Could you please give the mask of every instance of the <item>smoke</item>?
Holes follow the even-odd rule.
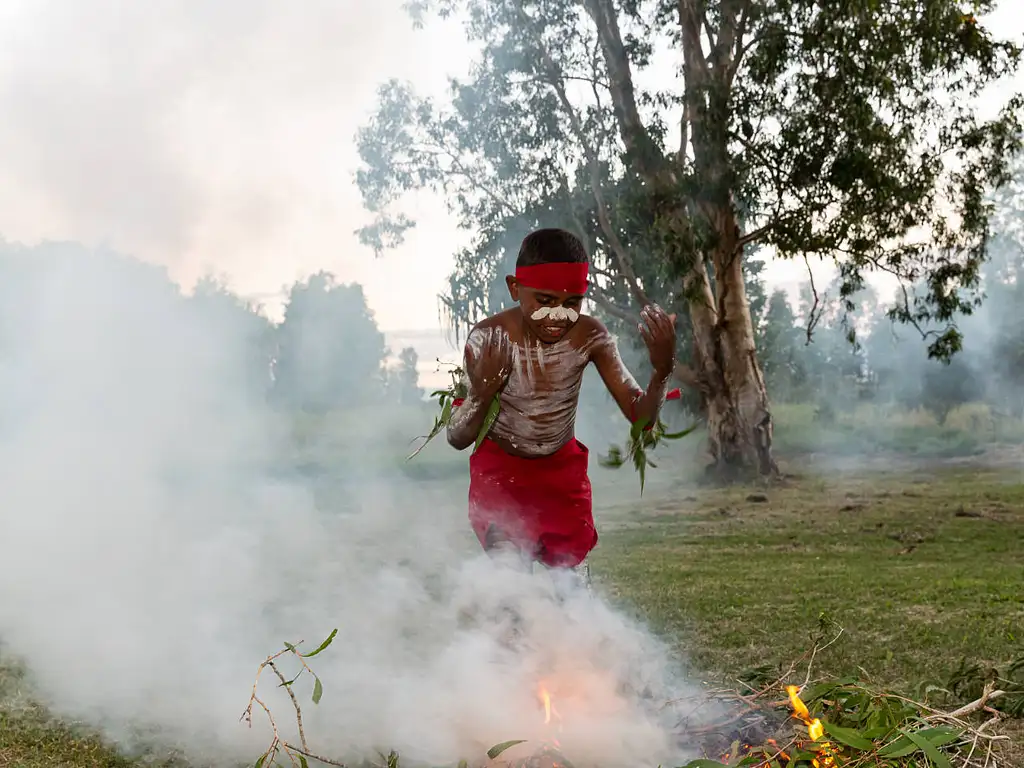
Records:
[[[536,688],[544,680],[562,717],[560,742],[578,765],[655,765],[679,753],[673,731],[680,713],[661,707],[667,699],[694,695],[667,650],[647,632],[599,599],[561,585],[548,574],[528,575],[480,556],[470,538],[463,505],[449,502],[452,494],[408,482],[363,461],[356,443],[341,466],[352,492],[337,505],[317,504],[311,487],[291,468],[292,422],[245,387],[247,360],[241,349],[243,329],[182,295],[160,270],[120,257],[51,247],[44,252],[9,252],[0,299],[0,475],[5,502],[0,521],[0,636],[5,652],[24,660],[39,696],[57,715],[93,723],[128,749],[145,743],[180,749],[195,760],[252,760],[269,744],[270,730],[257,706],[251,731],[239,722],[259,662],[289,640],[310,650],[337,627],[332,647],[309,661],[325,687],[319,706],[309,703],[313,680],[306,674],[295,685],[312,750],[349,759],[395,748],[404,760],[434,764],[477,755],[503,739],[528,739],[532,749],[546,736]],[[258,692],[294,740],[292,706],[268,670]],[[518,637],[510,648],[509,608],[519,614]],[[282,659],[282,672],[298,671]]]
[[[87,3],[7,0],[0,9],[0,233],[25,242],[54,237],[106,244],[148,261],[169,265],[173,278],[188,285],[206,270],[229,273],[240,292],[270,296],[300,275],[323,267],[364,284],[387,328],[402,328],[435,318],[436,300],[449,260],[447,248],[438,257],[423,258],[455,234],[440,200],[423,203],[428,217],[408,249],[394,253],[389,267],[377,267],[352,232],[366,222],[352,177],[359,159],[350,140],[374,104],[377,85],[390,77],[413,78],[429,92],[447,87],[446,74],[459,72],[467,54],[457,22],[431,24],[428,31],[415,31],[399,0],[369,4],[355,0],[308,0],[300,5],[274,0],[167,1],[91,0]]]

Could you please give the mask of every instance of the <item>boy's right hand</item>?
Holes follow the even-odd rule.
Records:
[[[512,343],[507,333],[502,327],[478,329],[468,339],[465,351],[466,369],[473,390],[480,393],[482,399],[489,399],[496,395],[504,385],[512,370]]]

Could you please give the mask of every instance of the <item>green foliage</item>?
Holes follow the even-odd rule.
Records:
[[[525,740],[512,740],[503,742],[492,747],[487,752],[487,757],[493,761],[495,759],[508,749],[519,744],[525,743]]]
[[[969,725],[928,705],[915,702],[901,695],[877,690],[853,678],[825,680],[806,687],[799,698],[808,708],[807,716],[790,718],[788,724],[781,724],[763,744],[743,745],[736,741],[721,760],[702,758],[688,763],[683,768],[714,768],[770,765],[779,768],[810,768],[814,766],[840,765],[846,768],[919,768],[924,765],[945,768],[964,764],[964,758],[981,733]],[[759,690],[756,697],[768,697],[779,690],[777,684]],[[820,723],[821,735],[811,734],[809,723]]]
[[[313,651],[307,654],[299,654],[305,658],[311,658],[317,655],[330,646],[337,634],[338,630],[335,628],[323,642]]]
[[[631,425],[630,434],[625,450],[612,444],[607,455],[599,459],[600,465],[609,468],[617,468],[630,461],[639,474],[641,494],[644,488],[647,467],[658,467],[647,455],[663,441],[680,439],[695,431],[697,424],[678,432],[669,432],[660,418],[652,429],[646,429],[647,422],[639,420]],[[437,399],[440,410],[429,433],[421,438],[421,443],[407,460],[414,458],[424,449],[426,445],[447,427],[452,417],[455,401],[466,398],[468,392],[464,372],[460,367],[449,364],[451,383],[448,388],[431,392],[431,397]],[[478,449],[498,417],[500,410],[500,392],[492,400],[474,444],[474,450]]]
[[[412,405],[420,403],[423,397],[423,389],[419,386],[418,363],[418,354],[414,347],[406,347],[401,350],[398,356],[398,365],[393,371],[389,371],[387,384],[390,392],[390,399],[402,405]]]
[[[255,762],[255,768],[266,766],[285,766],[278,759],[283,752],[290,764],[308,768],[307,756],[318,757],[309,752],[303,727],[300,706],[292,688],[294,684],[305,671],[315,679],[311,699],[314,704],[320,704],[324,691],[322,680],[314,673],[305,660],[316,656],[329,647],[337,635],[339,629],[335,628],[314,650],[308,653],[301,653],[298,649],[299,643],[283,642],[284,650],[271,655],[259,665],[248,704],[241,718],[251,726],[253,709],[259,705],[270,721],[274,732],[271,743]],[[283,737],[268,706],[256,693],[260,677],[265,668],[271,669],[281,682],[279,686],[287,689],[294,707],[300,745],[293,744]],[[278,667],[278,660],[288,653],[301,664],[297,674],[287,681]],[[389,768],[397,768],[397,754],[393,753],[394,761],[388,763]]]
[[[323,694],[323,687],[321,679],[311,669],[305,662],[301,662],[301,666],[295,677],[289,680],[282,679],[279,687],[291,687],[305,671],[314,677],[314,686],[312,694],[312,700],[314,704],[319,704]],[[296,645],[285,641],[283,644],[286,650],[299,659],[308,659],[316,656],[331,645],[338,632],[336,627],[323,642],[314,650],[308,653],[300,653]]]
[[[274,367],[274,396],[276,401],[290,408],[315,413],[323,413],[344,403],[350,406],[379,402],[384,389],[383,365],[387,352],[384,339],[368,306],[361,286],[357,284],[336,284],[332,275],[321,272],[293,286],[290,292],[284,318],[277,330],[277,351]]]
[[[447,389],[433,391],[430,396],[437,399],[440,410],[429,433],[421,438],[422,442],[413,453],[408,456],[407,460],[411,460],[423,450],[425,446],[446,428],[451,420],[455,406],[455,401],[465,399],[468,395],[468,390],[463,369],[455,365],[449,365],[450,370],[451,384]],[[474,450],[478,449],[489,432],[500,412],[500,391],[491,400],[483,422],[475,440]]]
[[[934,414],[919,408],[906,408],[897,404],[856,403],[833,410],[833,397],[817,408],[812,404],[778,403],[772,406],[776,418],[775,445],[781,455],[791,457],[814,453],[827,456],[856,458],[880,454],[920,459],[935,459],[976,456],[983,453],[987,447],[1024,445],[1024,420],[1000,414],[984,403],[968,403],[950,410],[942,424]],[[822,418],[830,413],[831,419]]]
[[[843,302],[863,287],[865,273],[880,269],[921,290],[890,308],[891,318],[908,324],[934,323],[928,354],[945,359],[960,349],[962,339],[953,319],[976,306],[980,267],[987,255],[991,191],[1008,181],[1007,161],[1019,147],[1021,99],[1014,97],[991,119],[980,118],[974,97],[1018,68],[1020,48],[996,38],[980,20],[996,3],[979,0],[968,11],[952,0],[888,3],[804,0],[688,3],[648,0],[616,6],[606,0],[525,2],[470,0],[410,3],[414,12],[461,16],[480,53],[467,79],[453,82],[447,104],[422,100],[397,81],[381,87],[378,110],[358,136],[363,165],[356,179],[374,223],[359,234],[379,251],[395,245],[414,222],[394,208],[405,192],[428,187],[443,193],[463,226],[476,234],[472,247],[457,254],[447,306],[461,324],[495,310],[496,282],[524,231],[547,223],[573,227],[588,242],[601,276],[595,297],[607,315],[625,318],[639,307],[630,272],[634,272],[649,295],[669,307],[696,300],[682,282],[730,233],[716,230],[721,209],[732,205],[750,254],[760,245],[782,258],[814,256],[837,261]],[[678,82],[661,90],[642,86],[638,78],[666,44],[682,63]],[[632,265],[623,262],[615,241],[621,242]]]
[[[475,440],[474,450],[478,449],[486,437],[497,418],[500,411],[500,394],[494,397],[490,403],[480,430]]]
[[[644,490],[647,467],[657,468],[647,453],[654,450],[663,440],[678,440],[692,433],[699,425],[695,425],[678,432],[670,433],[659,418],[649,430],[649,420],[641,419],[632,423],[625,451],[615,444],[610,447],[607,455],[599,459],[600,465],[607,468],[616,469],[628,462],[633,465],[639,476],[641,496]]]
[[[987,702],[987,706],[1010,717],[1024,718],[1024,651],[1020,656],[1001,669],[969,661],[965,658],[961,658],[957,668],[941,691],[947,694],[951,700],[976,700],[985,695],[985,691],[1000,690],[1002,695]]]
[[[232,341],[223,352],[229,356],[238,358],[243,375],[242,385],[246,395],[265,398],[272,389],[271,365],[274,349],[276,328],[261,312],[259,307],[235,295],[222,280],[207,276],[198,281],[188,302],[207,332],[230,333]]]

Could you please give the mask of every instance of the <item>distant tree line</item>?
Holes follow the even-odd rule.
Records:
[[[288,293],[281,322],[272,322],[258,306],[236,295],[219,280],[205,277],[189,295],[180,291],[161,268],[76,244],[45,244],[30,248],[0,242],[0,361],[20,344],[33,344],[33,302],[46,301],[64,282],[88,292],[112,284],[109,294],[95,297],[97,305],[113,306],[129,324],[133,313],[157,312],[156,307],[174,306],[173,320],[153,320],[139,325],[153,330],[168,323],[191,323],[197,332],[214,336],[226,370],[241,371],[231,385],[286,410],[314,414],[386,404],[410,405],[423,402],[425,394],[418,381],[416,350],[406,347],[393,359],[360,285],[339,283],[330,273],[320,272],[294,284]],[[1021,239],[1007,234],[995,238],[980,277],[986,301],[972,313],[957,320],[965,345],[948,363],[929,357],[930,329],[923,321],[918,328],[890,321],[886,309],[902,297],[886,301],[870,288],[842,297],[839,284],[802,288],[794,302],[782,291],[767,294],[760,262],[748,262],[746,278],[757,343],[767,386],[775,403],[815,403],[823,414],[852,408],[863,402],[927,409],[941,421],[952,408],[971,401],[985,401],[1002,413],[1024,415],[1024,252]],[[584,387],[583,419],[616,418],[599,386]],[[647,377],[645,352],[623,336],[623,356],[640,381]],[[96,274],[95,284],[68,275]],[[167,343],[162,331],[151,343]]]
[[[228,381],[242,395],[258,397],[286,409],[314,414],[375,405],[420,403],[424,394],[418,382],[416,349],[402,349],[394,362],[360,285],[338,283],[331,274],[322,271],[294,284],[289,291],[281,323],[272,322],[257,305],[235,294],[220,280],[208,277],[199,281],[190,295],[180,290],[163,269],[104,250],[92,250],[75,243],[50,243],[29,247],[0,242],[0,359],[15,368],[54,311],[41,306],[68,290],[82,311],[95,314],[101,307],[117,319],[117,326],[96,333],[89,343],[96,345],[94,360],[118,358],[124,327],[131,327],[144,344],[214,349],[220,357],[221,383]],[[50,338],[47,343],[73,351],[77,341]],[[197,333],[204,337],[205,345],[190,342]],[[186,348],[182,365],[190,358]]]

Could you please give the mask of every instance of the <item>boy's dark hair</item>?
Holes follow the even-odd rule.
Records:
[[[564,229],[556,228],[543,228],[534,231],[527,235],[522,242],[517,258],[516,267],[523,267],[551,263],[588,263],[589,259],[585,247],[577,237]]]

